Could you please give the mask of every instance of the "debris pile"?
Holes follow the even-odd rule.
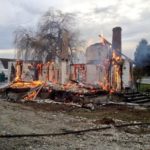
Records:
[[[20,100],[33,101],[38,98],[45,99],[50,99],[55,101],[68,102],[82,103],[83,105],[85,97],[93,97],[97,95],[103,94],[107,94],[107,92],[103,90],[100,86],[93,86],[85,83],[77,82],[79,81],[70,80],[67,84],[63,84],[53,83],[49,81],[33,81],[29,82],[21,81],[15,81],[10,84],[2,90],[1,91],[5,92],[5,95],[8,100],[16,100],[14,101]]]

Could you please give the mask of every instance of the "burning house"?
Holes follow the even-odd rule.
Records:
[[[112,44],[106,40],[103,36],[100,36],[100,43],[97,43],[92,45],[87,48],[86,53],[86,65],[87,69],[86,80],[88,83],[95,84],[99,84],[103,89],[108,90],[116,91],[120,91],[127,87],[131,89],[133,76],[132,75],[132,66],[133,64],[131,59],[130,59],[122,53],[121,42],[121,28],[116,26],[113,30]]]
[[[132,75],[132,61],[126,56],[121,52],[121,27],[117,27],[113,29],[113,37],[112,44],[106,40],[103,36],[100,36],[100,43],[93,44],[86,49],[86,54],[80,52],[76,52],[73,56],[73,61],[71,64],[69,49],[68,51],[67,36],[65,33],[62,44],[62,50],[59,55],[57,55],[45,63],[39,61],[35,61],[30,60],[22,61],[22,60],[10,62],[9,65],[10,75],[9,79],[15,83],[10,88],[34,88],[33,92],[29,93],[25,98],[30,99],[34,99],[38,94],[41,89],[46,89],[47,93],[49,94],[56,89],[61,91],[70,95],[70,91],[73,91],[73,93],[78,95],[86,93],[96,92],[98,86],[98,90],[111,91],[111,92],[120,91],[124,88],[131,87]]]

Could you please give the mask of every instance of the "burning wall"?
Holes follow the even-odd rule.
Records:
[[[70,79],[75,80],[81,82],[86,82],[86,78],[87,72],[86,74],[87,68],[88,67],[84,64],[72,64],[71,66],[71,70]]]
[[[27,61],[18,61],[14,62],[10,62],[9,65],[10,74],[9,81],[24,81],[28,82],[31,81],[35,81],[39,80],[40,81],[44,81],[59,82],[60,78],[59,80],[60,69],[56,63],[52,62],[44,63],[46,64],[36,62],[34,61],[31,62]]]
[[[120,91],[122,88],[122,73],[123,61],[121,57],[121,46],[122,48],[121,43],[121,29],[120,27],[116,27],[114,28],[113,29],[112,44],[112,59],[111,74],[112,74],[111,77],[111,85],[112,89],[114,89],[118,91]]]
[[[75,51],[77,52],[73,52],[72,63],[74,64],[71,64],[71,70],[70,79],[82,82],[86,82],[86,70],[87,66],[86,68],[85,53],[82,51]]]

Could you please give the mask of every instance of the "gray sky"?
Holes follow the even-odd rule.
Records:
[[[98,35],[103,34],[111,43],[112,33],[112,28],[116,26],[122,26],[122,44],[123,52],[127,55],[132,58],[137,44],[143,38],[147,39],[150,43],[150,0],[0,0],[0,57],[12,57],[14,53],[13,36],[13,31],[19,27],[30,27],[34,28],[41,15],[51,7],[61,10],[65,12],[76,12],[78,20],[78,26],[81,33],[82,38],[86,41],[87,46],[94,43],[99,41]]]

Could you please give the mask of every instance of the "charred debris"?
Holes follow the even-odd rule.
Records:
[[[87,108],[93,110],[95,109],[94,102],[95,104],[94,99],[97,97],[101,96],[105,97],[108,93],[108,92],[97,86],[93,86],[79,82],[70,79],[69,83],[65,84],[58,84],[50,82],[32,81],[33,82],[18,81],[14,81],[10,84],[7,86],[3,88],[1,88],[1,96],[9,101],[16,102],[36,102],[49,103],[62,104],[70,106],[80,107]],[[102,103],[96,103],[99,104],[103,104],[104,100]]]

